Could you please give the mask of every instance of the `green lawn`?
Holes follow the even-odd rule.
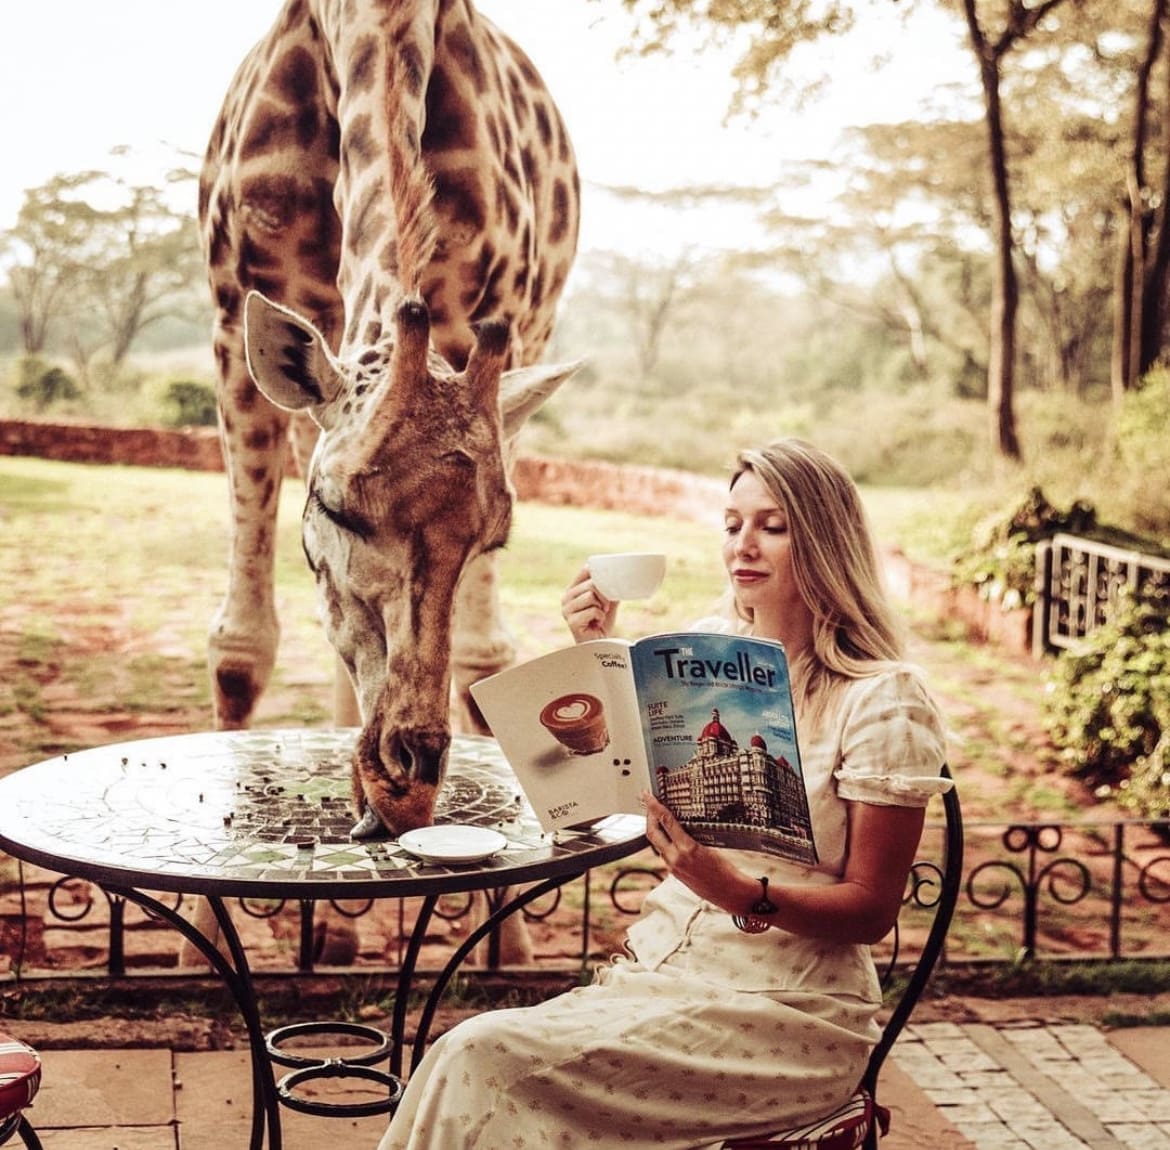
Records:
[[[20,456],[0,458],[0,633],[0,755],[16,760],[68,746],[68,736],[50,729],[54,714],[107,715],[112,712],[171,716],[177,724],[190,713],[193,725],[205,725],[211,710],[204,655],[206,632],[225,588],[228,532],[227,482],[222,474],[59,463]],[[681,626],[708,612],[720,588],[719,532],[692,523],[524,503],[517,506],[512,541],[500,558],[504,614],[525,658],[569,641],[558,611],[561,591],[591,551],[625,549],[663,550],[669,557],[669,577],[654,599],[624,608],[623,627],[629,635]],[[333,661],[316,617],[315,592],[300,549],[299,530],[303,488],[292,480],[284,488],[278,526],[277,598],[282,627],[282,649],[272,687],[257,716],[258,724],[327,722]]]
[[[207,631],[225,588],[228,535],[227,489],[223,474],[115,466],[68,464],[23,457],[0,457],[0,751],[2,762],[28,761],[39,753],[67,749],[71,740],[62,714],[76,727],[117,714],[155,716],[179,726],[204,727],[211,715],[204,651]],[[668,577],[652,600],[622,606],[621,630],[631,636],[686,626],[711,611],[723,586],[719,528],[667,518],[521,502],[516,509],[511,543],[500,555],[502,604],[521,657],[531,657],[570,640],[558,613],[561,592],[591,552],[611,550],[657,550],[668,555]],[[278,527],[277,597],[283,640],[274,680],[255,718],[259,725],[325,723],[329,718],[332,657],[317,620],[314,589],[299,546],[302,484],[291,479],[283,490]],[[871,514],[885,532],[904,520],[914,501],[904,492],[870,493]],[[77,733],[77,741],[101,739],[99,729]]]

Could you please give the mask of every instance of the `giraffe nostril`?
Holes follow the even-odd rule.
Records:
[[[405,787],[417,782],[436,788],[441,782],[445,771],[450,738],[446,731],[415,730],[411,731],[396,731],[383,738],[381,748],[382,763],[388,775],[400,779]]]

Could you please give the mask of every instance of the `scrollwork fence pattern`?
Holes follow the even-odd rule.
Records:
[[[1116,960],[1170,957],[1170,821],[1049,822],[967,822],[963,887],[943,962],[1016,962],[1022,958]],[[148,974],[128,959],[127,936],[130,931],[170,931],[163,922],[150,922],[140,909],[75,878],[31,874],[21,865],[7,866],[16,879],[0,890],[0,937],[9,960],[7,978],[65,976],[76,966],[59,954],[61,936],[85,930],[89,965],[115,976]],[[257,970],[307,972],[321,969],[321,941],[327,923],[352,923],[356,931],[375,914],[392,944],[383,954],[353,956],[352,965],[366,970],[395,969],[410,934],[411,900],[282,903],[242,900],[231,903],[238,923],[269,924],[270,930],[241,928]],[[648,852],[591,873],[523,911],[531,931],[546,924],[574,943],[556,955],[538,954],[538,967],[583,965],[617,951],[625,925],[661,874],[654,854]],[[931,822],[924,838],[923,859],[916,866],[906,900],[927,906],[938,871],[929,856],[941,841],[942,826]],[[479,895],[441,900],[435,916],[450,926],[451,938],[433,941],[439,948],[458,944],[459,924],[484,914]],[[914,947],[913,914],[906,919],[900,945]],[[279,922],[283,943],[275,947],[264,941]],[[489,947],[482,965],[493,968],[499,953]],[[188,908],[180,896],[167,896],[178,912]],[[880,949],[882,961],[898,961],[888,946]],[[267,954],[255,960],[256,937]]]

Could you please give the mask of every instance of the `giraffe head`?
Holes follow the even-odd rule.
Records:
[[[424,302],[413,296],[398,305],[392,329],[367,347],[356,363],[341,363],[309,320],[253,291],[245,304],[245,338],[250,373],[267,399],[286,409],[307,409],[323,430],[310,469],[302,527],[303,548],[318,587],[319,607],[329,640],[349,670],[364,724],[354,754],[354,798],[362,819],[354,834],[370,834],[383,827],[394,835],[429,823],[445,770],[451,731],[449,713],[451,626],[456,589],[465,566],[474,556],[504,546],[509,534],[513,498],[506,467],[506,446],[528,416],[575,370],[575,365],[504,369],[509,353],[509,326],[502,321],[483,322],[464,370],[456,373],[430,346],[430,319]]]

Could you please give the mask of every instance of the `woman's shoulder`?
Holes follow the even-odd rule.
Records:
[[[946,734],[944,718],[930,692],[922,669],[910,663],[896,663],[885,666],[871,675],[852,680],[847,686],[841,713],[841,740],[842,764],[845,774],[874,773],[885,775],[894,770],[915,775],[936,775],[946,757]]]
[[[894,701],[921,700],[935,706],[924,668],[908,661],[891,661],[879,664],[871,674],[858,676],[848,681],[844,688],[845,697],[851,706],[883,706]]]

